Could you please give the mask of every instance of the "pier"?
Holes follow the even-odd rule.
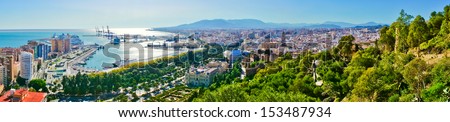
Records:
[[[98,70],[90,69],[86,68],[80,65],[80,63],[85,63],[85,61],[97,51],[97,47],[89,46],[84,48],[88,48],[80,55],[73,59],[68,62],[67,68],[68,74],[73,75],[77,74],[79,72],[94,72]]]

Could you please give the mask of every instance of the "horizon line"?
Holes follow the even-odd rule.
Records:
[[[360,24],[373,23],[371,22],[376,23],[382,25],[390,25],[390,24],[375,22],[376,21],[371,21],[360,23],[355,23],[344,21],[325,21],[318,23],[299,22],[270,22],[259,19],[247,18],[233,19],[218,18],[214,19],[201,19],[193,22],[189,22],[181,24],[168,26],[150,27],[135,27],[137,26],[129,27],[122,27],[124,26],[114,27],[117,28],[159,28],[174,27],[187,24],[191,24],[202,21],[209,20],[224,20],[228,21],[233,20],[256,20],[261,21],[268,24],[312,24],[310,25],[319,24],[324,24],[328,22],[336,22],[347,23],[356,25]],[[7,30],[78,30],[95,29],[95,27],[101,27],[99,26],[94,26],[90,28],[78,28],[74,27],[60,28],[0,28],[0,30],[4,31]],[[104,25],[105,27],[108,25]]]

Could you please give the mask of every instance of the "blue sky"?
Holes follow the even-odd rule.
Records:
[[[443,11],[443,7],[450,4],[448,0],[0,0],[0,29],[57,28],[93,28],[96,26],[108,25],[112,27],[163,27],[189,23],[205,19],[258,19],[266,22],[285,23],[321,23],[327,21],[337,21],[355,23],[377,22],[380,23],[390,23],[397,18],[401,9],[405,9],[408,14],[415,15],[421,15],[427,18],[432,11]]]

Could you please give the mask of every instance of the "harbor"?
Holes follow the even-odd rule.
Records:
[[[102,29],[96,27],[95,30],[96,36],[105,40],[107,40],[107,44],[99,45],[97,52],[93,54],[94,59],[89,59],[85,61],[85,65],[81,66],[90,69],[94,69],[97,71],[110,71],[112,69],[126,65],[130,63],[137,62],[149,61],[158,58],[166,56],[171,56],[186,52],[189,50],[194,50],[203,48],[199,44],[193,43],[193,39],[188,37],[183,37],[178,34],[176,34],[165,32],[153,31],[150,29],[141,28],[120,30],[121,29],[111,29],[107,25],[105,30],[102,26]],[[108,53],[116,54],[121,58],[118,60],[104,54],[106,48]]]
[[[76,50],[74,50],[67,54],[62,55],[50,60],[44,62],[42,68],[40,68],[44,70],[39,70],[36,74],[35,78],[43,78],[47,79],[48,82],[51,82],[55,80],[60,78],[65,75],[68,76],[76,75],[78,73],[83,73],[81,74],[88,73],[96,72],[99,70],[82,67],[83,62],[84,62],[90,58],[96,52],[97,48],[95,45],[86,45]]]
[[[85,35],[88,36],[93,36],[102,37],[108,39],[111,44],[135,43],[139,43],[152,41],[165,40],[174,37],[172,33],[165,32],[161,32],[153,31],[152,29],[144,28],[121,29],[110,29],[109,26],[106,26],[106,30],[104,26],[102,26],[101,30],[99,27],[95,27],[95,35]],[[151,33],[153,32],[158,32],[156,33]]]
[[[32,77],[46,79],[49,83],[58,79],[65,75],[74,75],[78,73],[82,73],[105,72],[110,71],[115,68],[123,66],[130,63],[142,61],[148,61],[157,58],[167,56],[176,55],[186,50],[187,49],[174,50],[170,49],[166,50],[160,49],[148,49],[148,43],[165,42],[168,38],[173,38],[175,34],[166,32],[154,31],[144,28],[118,28],[110,29],[108,28],[109,32],[105,30],[105,32],[94,29],[83,29],[75,30],[71,29],[63,30],[19,30],[2,33],[12,37],[19,36],[25,38],[16,38],[19,40],[11,40],[15,42],[10,44],[7,41],[1,42],[2,46],[9,46],[5,48],[18,48],[27,49],[36,45],[47,45],[48,49],[47,53],[49,54],[47,60],[47,54],[42,61],[42,68],[36,70]],[[58,51],[54,49],[49,49],[57,42],[52,42],[52,39],[59,38],[64,38],[59,36],[70,36],[70,51],[65,52],[64,50]],[[111,45],[111,39],[113,36],[121,39],[119,44],[113,45],[118,48],[109,49],[108,51],[113,54],[117,54],[120,58],[120,60],[116,60],[104,54],[105,46]],[[123,47],[134,45],[142,46],[144,50],[130,49],[126,49]],[[32,48],[28,50],[38,51],[37,48]],[[145,57],[138,57],[144,52]],[[23,33],[30,34],[28,35],[23,35]],[[103,65],[105,64],[114,64],[112,65]],[[39,50],[39,56],[41,51]],[[40,57],[34,57],[37,59]]]

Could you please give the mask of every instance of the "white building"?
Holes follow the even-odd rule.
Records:
[[[188,86],[195,87],[200,87],[198,86],[205,87],[206,87],[210,85],[214,77],[218,71],[220,69],[216,68],[208,68],[204,67],[194,68],[193,67],[186,73],[185,78],[186,81]]]
[[[29,82],[32,78],[33,72],[33,63],[32,65],[33,59],[33,55],[31,53],[27,52],[22,52],[20,56],[20,77],[21,77],[28,80]]]
[[[7,85],[7,74],[6,67],[1,65],[0,66],[0,92],[2,92],[5,85]]]

